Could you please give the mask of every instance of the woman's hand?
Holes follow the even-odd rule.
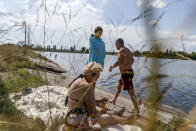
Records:
[[[104,102],[108,102],[109,100],[109,99],[105,97],[103,98],[102,99],[102,104]]]
[[[104,97],[98,100],[96,100],[96,104],[105,103],[103,102],[108,102],[110,100],[108,98]]]
[[[99,102],[100,103],[108,102],[110,100],[108,98],[104,97],[100,99]]]

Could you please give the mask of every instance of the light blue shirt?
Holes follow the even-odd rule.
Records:
[[[104,61],[106,54],[105,49],[105,45],[104,41],[100,38],[94,38],[94,36],[95,35],[91,34],[89,40],[89,58],[87,63],[94,62],[95,62],[99,64],[103,67],[104,65]]]

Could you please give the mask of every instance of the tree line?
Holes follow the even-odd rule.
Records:
[[[185,59],[185,57],[188,58],[195,60],[196,60],[196,52],[188,53],[184,51],[175,51],[167,49],[168,50],[162,51],[140,51],[138,50],[132,51],[133,55],[137,57],[149,57],[162,58],[179,59]],[[42,51],[55,52],[59,52],[76,53],[84,53],[88,54],[89,53],[89,49],[85,47],[82,47],[82,48],[78,50],[75,45],[74,45],[67,49],[68,48],[63,48],[62,44],[60,48],[59,47],[58,49],[56,45],[50,46],[51,45],[45,46],[37,45],[37,46],[30,44],[31,45],[27,45],[19,43],[18,42],[18,46],[27,47],[25,48],[30,48],[36,51]],[[118,53],[113,50],[114,51],[107,51],[106,54],[111,55],[115,55]]]

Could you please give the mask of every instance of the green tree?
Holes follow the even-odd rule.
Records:
[[[56,51],[56,45],[53,45],[53,51]]]
[[[85,53],[89,53],[89,49],[86,49]]]
[[[61,53],[63,50],[63,46],[61,44]]]
[[[86,47],[82,47],[82,49],[81,49],[84,54],[86,50]]]
[[[74,50],[75,52],[74,47],[70,47],[70,52],[74,52]]]
[[[47,51],[50,51],[50,46],[47,46]]]
[[[75,52],[76,50],[76,46],[74,44],[73,48]]]

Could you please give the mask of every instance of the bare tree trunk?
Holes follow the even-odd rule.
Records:
[[[27,36],[28,34],[27,39],[28,43],[28,47],[30,47],[30,35],[31,31],[29,25],[28,28],[28,32]]]
[[[26,40],[27,42],[26,37],[27,32],[26,27],[26,22],[24,23],[25,25],[24,24],[25,28],[25,38],[24,43],[26,46]]]

